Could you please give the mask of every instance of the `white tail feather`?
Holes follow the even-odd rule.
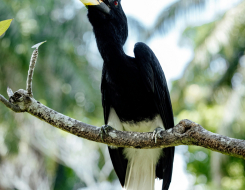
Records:
[[[125,148],[123,152],[128,161],[128,163],[125,180],[125,190],[154,190],[154,185],[156,174],[155,170],[157,162],[159,158],[162,153],[162,149],[141,149]],[[153,120],[147,121],[143,121],[135,123],[129,122],[121,122],[113,107],[110,111],[108,123],[109,125],[118,130],[132,131],[143,132],[152,132],[155,128],[160,127],[164,129],[163,123],[159,114]]]
[[[155,174],[155,168],[160,155],[161,155],[161,149],[156,149],[142,150],[127,148],[125,150],[124,148],[124,153],[128,159],[128,163],[126,176],[125,181],[125,189],[128,190],[154,190]]]

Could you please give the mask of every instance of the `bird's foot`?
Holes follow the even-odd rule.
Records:
[[[155,143],[157,143],[157,139],[159,138],[163,138],[163,136],[161,134],[162,130],[163,132],[164,130],[165,129],[158,127],[153,131],[153,134],[152,139],[155,139]]]
[[[107,125],[103,125],[100,129],[99,135],[100,135],[102,141],[103,143],[103,136],[104,134],[108,135],[108,133],[110,130],[114,130],[113,129],[111,126]]]

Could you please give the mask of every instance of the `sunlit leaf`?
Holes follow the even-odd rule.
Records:
[[[7,20],[1,21],[0,24],[0,37],[3,33],[7,32],[6,31],[9,27],[13,19],[9,19]]]

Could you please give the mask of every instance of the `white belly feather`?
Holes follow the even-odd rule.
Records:
[[[108,125],[116,129],[116,130],[125,131],[145,132],[152,132],[158,127],[165,129],[161,118],[160,115],[157,115],[153,120],[149,121],[143,121],[135,123],[129,122],[121,122],[119,118],[114,109],[115,108],[111,108],[110,111],[108,122]]]

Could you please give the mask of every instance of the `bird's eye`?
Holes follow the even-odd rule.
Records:
[[[118,5],[118,1],[114,1],[114,5],[117,6]]]

